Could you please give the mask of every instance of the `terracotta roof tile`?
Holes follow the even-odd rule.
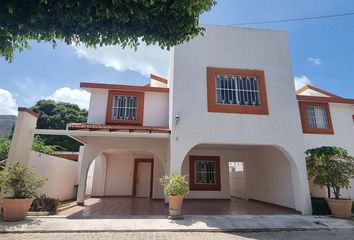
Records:
[[[88,130],[95,131],[99,130],[118,131],[127,131],[132,132],[136,131],[143,132],[155,132],[166,133],[170,133],[170,129],[168,127],[152,126],[144,126],[124,125],[113,125],[97,124],[93,124],[83,123],[81,124],[70,124],[68,127],[69,130]]]

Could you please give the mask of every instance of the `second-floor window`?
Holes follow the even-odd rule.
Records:
[[[306,102],[299,102],[300,112],[302,125],[304,133],[323,134],[332,134],[334,133],[332,125],[330,112],[328,103]]]
[[[217,104],[225,104],[249,106],[257,106],[261,105],[260,92],[259,85],[259,81],[257,77],[250,76],[246,76],[227,74],[216,74],[215,80],[216,82],[216,100]]]
[[[266,89],[264,76],[264,72],[260,70],[231,69],[227,68],[221,68],[207,67],[207,74],[208,98],[208,111],[211,112],[237,113],[242,114],[253,114],[268,115],[268,110]]]
[[[132,96],[116,95],[117,96],[113,96],[113,103],[112,120],[130,120],[135,121],[137,117],[138,102],[136,96]]]
[[[142,125],[143,120],[144,100],[144,92],[117,91],[110,90],[108,96],[107,108],[106,119],[106,124],[129,124]]]

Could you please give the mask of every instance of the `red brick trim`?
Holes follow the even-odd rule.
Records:
[[[80,88],[92,88],[117,90],[130,91],[150,92],[169,92],[169,88],[154,87],[148,86],[139,86],[125,85],[111,84],[93,83],[81,82],[80,84]]]

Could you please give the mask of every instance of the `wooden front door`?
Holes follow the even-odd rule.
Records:
[[[134,175],[133,194],[137,197],[143,197],[147,198],[151,197],[152,193],[152,189],[153,169],[153,159],[135,159]]]

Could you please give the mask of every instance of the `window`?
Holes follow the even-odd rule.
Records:
[[[304,133],[327,134],[333,134],[334,133],[331,121],[331,118],[328,103],[319,103],[303,102],[299,102],[300,112],[303,130]]]
[[[190,156],[190,189],[193,190],[219,191],[221,190],[220,181],[220,158],[216,156]]]
[[[142,125],[143,118],[144,100],[144,93],[140,92],[116,91],[109,91],[107,108],[106,121],[107,124],[133,124]]]
[[[269,115],[268,109],[266,90],[264,76],[264,72],[260,70],[226,69],[228,68],[216,68],[208,67],[207,70],[208,94],[208,112],[215,112],[236,113]]]
[[[244,170],[244,163],[242,162],[229,162],[229,172],[243,172]]]
[[[135,121],[136,120],[137,112],[137,98],[136,96],[132,96],[116,95],[117,96],[113,96],[113,103],[112,120],[131,120]]]

